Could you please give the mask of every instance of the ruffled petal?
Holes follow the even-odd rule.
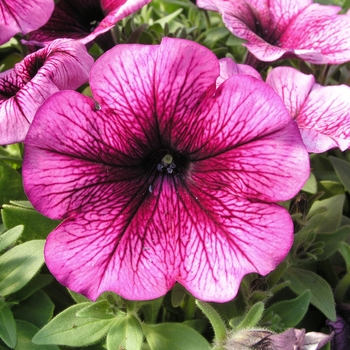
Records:
[[[98,60],[92,69],[90,82],[94,97],[100,104],[102,108],[110,108],[118,115],[126,130],[129,129],[133,144],[140,138],[147,141],[145,147],[149,148],[156,143],[172,148],[177,147],[179,135],[192,133],[192,129],[198,128],[192,123],[200,112],[201,102],[208,94],[212,95],[215,91],[215,81],[219,74],[219,66],[218,61],[214,54],[202,46],[186,40],[178,40],[174,42],[165,37],[160,46],[120,45],[109,51]],[[180,151],[189,146],[183,146]],[[161,139],[156,134],[161,135]]]
[[[281,97],[292,116],[296,121],[300,130],[304,144],[309,152],[318,153],[324,152],[332,148],[337,147],[343,151],[350,147],[350,88],[344,85],[324,87],[315,83],[313,75],[306,75],[293,68],[287,67],[277,67],[270,72],[266,80]]]
[[[97,27],[91,34],[80,40],[84,44],[88,43],[93,40],[98,36],[106,32],[115,26],[116,23],[122,19],[139,10],[144,6],[152,0],[123,0],[115,1],[109,0],[105,0],[101,2],[102,7],[107,14],[105,18],[101,21]]]
[[[315,79],[313,75],[306,75],[295,69],[288,67],[277,67],[270,71],[266,79],[266,83],[272,87],[282,99],[288,111],[294,120],[296,119],[309,95],[311,90],[315,83]]]
[[[4,43],[17,33],[21,32],[22,34],[26,34],[43,26],[48,20],[54,8],[54,1],[50,0],[29,0],[25,1],[17,0],[2,0],[0,3],[0,44]]]
[[[45,250],[46,262],[50,270],[62,284],[94,300],[105,290],[113,291],[126,298],[141,300],[157,298],[165,294],[177,281],[184,285],[194,296],[203,300],[222,302],[232,299],[236,295],[242,276],[253,271],[265,275],[278,265],[288,252],[292,243],[293,235],[293,225],[288,212],[279,206],[252,202],[239,198],[234,198],[223,192],[204,193],[200,188],[194,187],[187,189],[180,183],[169,181],[165,178],[154,185],[153,191],[141,195],[130,192],[119,200],[112,196],[108,204],[104,203],[91,205],[89,212],[81,213],[63,222],[48,238]]]
[[[315,3],[304,9],[290,24],[284,33],[281,37],[279,45],[288,50],[296,50],[295,53],[302,59],[306,59],[310,62],[316,64],[339,64],[350,60],[350,17],[344,14],[337,14],[342,8],[335,6],[323,6]],[[307,54],[309,50],[311,55]],[[314,51],[314,57],[311,56]]]
[[[0,127],[1,135],[0,144],[8,144],[23,141],[29,127],[39,106],[53,93],[63,89],[75,89],[87,81],[88,77],[89,71],[93,63],[93,58],[88,54],[84,45],[72,40],[64,39],[57,39],[46,47],[34,53],[27,56],[11,70],[1,73],[0,78]]]

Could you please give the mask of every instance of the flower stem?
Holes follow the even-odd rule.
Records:
[[[205,315],[208,319],[212,326],[214,331],[216,342],[221,343],[225,340],[226,336],[226,329],[225,325],[223,321],[216,310],[208,303],[201,301],[197,299],[196,302],[197,305]]]
[[[195,312],[196,304],[195,298],[191,295],[189,295],[187,300],[184,312],[185,312],[185,320],[192,320],[194,317]]]
[[[334,296],[336,304],[338,304],[344,302],[344,297],[346,292],[350,285],[350,272],[347,272],[344,276],[339,282],[334,292]]]

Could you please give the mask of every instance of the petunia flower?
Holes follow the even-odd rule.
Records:
[[[53,12],[54,6],[54,0],[28,0],[24,1],[14,0],[2,0],[0,3],[0,44],[7,42],[11,37],[18,33],[26,34],[39,28],[47,22]]]
[[[139,10],[152,0],[82,0],[78,1],[74,0],[59,0],[55,5],[54,11],[48,23],[30,35],[31,40],[39,42],[48,42],[57,38],[70,38],[79,39],[82,43],[86,44],[92,41],[98,36],[97,41],[102,48],[108,49],[114,46],[113,37],[107,32],[119,21],[129,15]],[[105,35],[99,36],[104,33]]]
[[[256,349],[265,350],[318,350],[325,346],[333,338],[334,334],[326,334],[318,332],[309,332],[305,334],[305,329],[295,329],[291,328],[279,334],[276,334],[266,329],[244,329],[237,332],[233,332],[229,334],[223,346],[224,350],[252,350]]]
[[[26,193],[36,209],[51,218],[65,219],[48,237],[45,250],[46,265],[61,284],[94,300],[104,291],[113,291],[128,299],[148,300],[162,296],[178,281],[196,297],[204,300],[224,302],[234,297],[244,274],[255,272],[265,275],[277,266],[289,251],[293,240],[293,224],[287,210],[273,203],[291,198],[301,189],[309,174],[309,160],[297,128],[277,94],[265,83],[249,76],[235,76],[225,81],[216,91],[216,81],[220,73],[218,59],[211,51],[193,42],[179,39],[164,38],[160,45],[118,45],[100,57],[91,69],[90,84],[94,100],[73,91],[62,91],[49,98],[38,111],[26,139],[23,172]]]
[[[331,350],[348,350],[350,347],[350,304],[340,304],[336,306],[337,313],[337,317],[335,322],[328,320],[327,323],[330,329],[334,333],[334,337],[331,343]]]
[[[272,1],[264,0],[197,0],[197,4],[200,8],[220,12],[227,28],[236,36],[245,40],[245,45],[251,54],[261,61],[266,62],[276,61],[281,58],[297,57],[306,61],[317,64],[340,64],[350,60],[350,15],[338,14],[342,7],[336,6],[327,6],[314,3],[310,0],[276,0]]]
[[[281,97],[293,119],[297,122],[304,144],[309,152],[320,153],[328,150],[332,148],[339,148],[343,151],[350,147],[350,87],[345,85],[333,86],[322,86],[316,83],[313,75],[306,75],[295,69],[290,67],[278,67],[271,70],[267,77],[266,81],[278,94]]]
[[[59,90],[68,89],[76,89],[88,80],[89,71],[93,63],[93,58],[88,54],[84,45],[71,39],[57,39],[50,44],[34,53],[27,56],[13,68],[4,72],[0,73],[0,144],[4,145],[23,141],[36,112],[40,105],[51,95]]]

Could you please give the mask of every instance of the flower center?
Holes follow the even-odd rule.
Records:
[[[173,160],[173,156],[169,154],[166,154],[157,165],[158,172],[159,171],[163,171],[163,170],[167,171],[167,173],[171,174],[176,167],[176,165]]]

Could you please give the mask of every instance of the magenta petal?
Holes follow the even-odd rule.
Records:
[[[128,127],[136,137],[147,145],[156,137],[152,133],[160,128],[163,138],[174,140],[170,146],[177,146],[179,134],[196,132],[196,126],[192,123],[193,115],[200,107],[200,101],[208,94],[213,94],[215,90],[215,81],[219,74],[219,67],[218,60],[212,52],[195,43],[181,39],[174,41],[164,38],[160,46],[120,45],[109,51],[98,60],[92,69],[90,82],[92,91],[95,98],[101,105],[102,109],[106,107],[112,108],[119,116],[123,125]],[[186,140],[187,144],[179,147],[188,148],[190,143]],[[197,127],[202,128],[202,124]]]
[[[24,1],[18,0],[2,0],[0,3],[0,44],[4,43],[17,33],[27,34],[28,33],[39,28],[47,22],[54,8],[54,0],[28,0]]]
[[[344,85],[324,87],[314,82],[313,76],[309,75],[305,75],[297,70],[287,67],[277,67],[270,72],[267,78],[267,83],[273,87],[276,92],[280,95],[292,116],[296,121],[300,130],[304,144],[309,152],[320,153],[335,147],[339,148],[343,151],[350,147],[350,88]]]
[[[278,60],[282,57],[297,57],[316,64],[337,64],[349,61],[350,53],[350,17],[346,15],[339,15],[340,7],[315,4],[308,0],[299,1],[287,0],[262,1],[254,0],[241,0],[237,1],[231,0],[197,0],[198,7],[219,12],[222,16],[224,23],[233,34],[247,41],[245,45],[252,54],[261,61],[269,62]]]
[[[75,89],[87,81],[89,71],[93,63],[93,59],[87,52],[85,46],[72,40],[63,39],[59,39],[42,49],[25,57],[20,63],[16,64],[14,68],[0,74],[0,145],[8,144],[23,141],[37,109],[53,93],[63,89]]]
[[[106,32],[112,28],[113,28],[116,23],[122,19],[139,10],[144,6],[152,0],[120,0],[116,1],[108,0],[101,1],[102,8],[107,14],[105,18],[101,21],[97,28],[89,35],[79,41],[85,44],[95,39],[99,35]]]
[[[164,182],[155,185],[155,191],[149,194],[135,213],[140,197],[131,193],[117,205],[115,201],[113,208],[106,204],[91,206],[89,213],[79,214],[73,219],[69,219],[59,226],[48,238],[45,250],[47,265],[51,271],[62,284],[94,300],[105,290],[113,291],[128,299],[153,299],[165,294],[178,280],[195,296],[203,300],[223,302],[232,299],[236,294],[242,277],[247,273],[256,272],[265,275],[278,265],[288,252],[293,241],[293,226],[287,211],[280,207],[261,203],[254,203],[219,192],[204,194],[200,188],[192,188],[193,192],[182,191]],[[156,191],[162,187],[161,193]]]
[[[111,290],[129,299],[151,299],[164,295],[178,280],[197,298],[213,301],[227,301],[235,296],[242,276],[249,272],[268,273],[286,256],[293,239],[293,225],[287,210],[271,202],[297,194],[308,176],[309,160],[297,129],[277,94],[265,83],[247,75],[234,76],[228,79],[216,91],[215,84],[219,74],[219,61],[208,49],[187,40],[165,38],[160,45],[121,45],[101,56],[91,71],[91,88],[97,102],[74,91],[61,91],[48,98],[38,111],[26,138],[23,171],[25,191],[35,208],[51,218],[64,219],[63,223],[48,237],[45,252],[47,266],[62,284],[93,299],[104,291]],[[276,168],[283,166],[284,174]],[[284,190],[280,184],[284,178]]]
[[[297,56],[310,62],[317,64],[339,64],[350,60],[350,17],[344,14],[340,15],[336,14],[342,9],[336,6],[323,6],[315,3],[304,9],[288,27],[280,39],[280,45],[285,48],[290,49],[294,48]],[[308,57],[308,51],[315,56],[314,58]]]
[[[261,75],[252,67],[248,65],[235,63],[232,59],[228,58],[223,58],[219,60],[220,68],[220,75],[217,79],[216,84],[217,89],[225,80],[234,75],[250,75],[260,80],[262,80]]]

